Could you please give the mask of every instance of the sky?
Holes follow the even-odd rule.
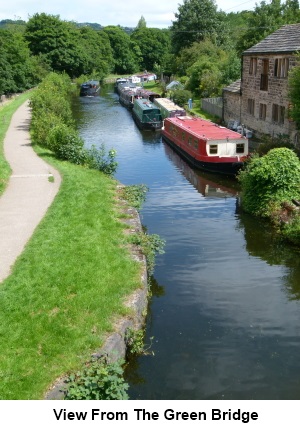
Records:
[[[0,8],[0,20],[7,19],[20,19],[28,21],[28,18],[36,13],[44,13],[52,15],[58,15],[60,19],[69,21],[97,23],[103,26],[110,25],[118,25],[131,27],[135,27],[142,15],[145,18],[147,27],[166,28],[170,26],[175,19],[174,13],[178,11],[178,5],[183,3],[183,0],[162,0],[158,1],[128,0],[52,0],[48,1],[34,0],[11,0],[9,1],[1,1]],[[260,4],[260,0],[216,0],[217,8],[227,12],[235,12],[243,10],[253,10],[256,3]]]

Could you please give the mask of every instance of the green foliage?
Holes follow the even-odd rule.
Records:
[[[115,173],[117,166],[117,162],[115,161],[116,153],[114,149],[109,150],[107,155],[103,144],[98,150],[94,145],[91,149],[84,149],[84,142],[79,135],[75,127],[71,109],[70,95],[72,86],[70,78],[65,74],[59,75],[55,73],[50,73],[44,80],[31,98],[32,115],[31,128],[31,135],[33,143],[48,148],[55,154],[58,159],[66,160],[79,165],[84,165],[90,168],[99,170],[106,174],[111,175]]]
[[[282,231],[281,231],[284,238],[288,240],[290,242],[298,246],[300,246],[300,216],[298,212],[291,221],[287,223],[282,226]]]
[[[127,355],[142,355],[144,351],[144,341],[145,331],[143,330],[136,330],[129,328],[126,331],[125,338],[125,342],[128,349],[127,353],[129,354]]]
[[[297,59],[297,64],[289,73],[288,81],[289,89],[289,97],[291,102],[291,106],[289,112],[289,114],[296,123],[299,130],[300,126],[300,54],[298,54]]]
[[[135,72],[138,68],[139,64],[138,57],[138,52],[136,51],[136,47],[132,43],[129,35],[123,30],[117,26],[106,26],[103,30],[107,35],[109,39],[113,54],[114,62],[114,72],[118,74],[131,73]]]
[[[192,96],[192,94],[190,91],[186,90],[176,90],[172,92],[172,96],[171,97],[175,104],[176,104],[182,107],[188,103],[189,98],[193,97]]]
[[[289,136],[287,135],[279,135],[275,137],[270,136],[268,135],[264,135],[262,139],[262,144],[261,142],[256,150],[256,151],[260,157],[268,153],[271,149],[284,147],[292,150],[297,153],[297,150],[291,141]]]
[[[67,379],[68,387],[67,391],[65,395],[65,400],[127,400],[128,398],[127,392],[128,384],[124,381],[122,365],[122,362],[108,363],[104,357],[100,357],[102,358],[94,359],[86,365],[82,370],[70,375]]]
[[[128,356],[135,355],[147,355],[151,354],[154,355],[153,351],[149,351],[151,347],[153,337],[149,338],[151,342],[150,345],[145,346],[144,337],[145,339],[145,329],[136,330],[131,328],[127,328],[125,335],[125,340],[127,348],[127,354]]]
[[[131,206],[137,209],[137,210],[141,209],[142,205],[144,202],[146,198],[146,193],[148,192],[148,188],[145,184],[141,184],[139,185],[132,185],[123,187],[121,192],[122,196],[129,204]]]
[[[131,40],[138,46],[141,53],[141,61],[140,65],[142,69],[150,70],[154,70],[154,65],[156,64],[161,66],[164,72],[166,68],[168,57],[171,47],[170,32],[167,30],[165,30],[154,28],[141,27],[136,29],[131,35]]]
[[[248,14],[247,19],[247,29],[240,37],[237,44],[238,53],[240,53],[254,45],[281,27],[282,25],[287,24],[298,23],[300,20],[300,13],[298,0],[288,0],[284,3],[281,3],[281,0],[273,0],[269,3],[264,0],[257,4],[253,12]]]
[[[149,277],[153,274],[155,263],[155,256],[158,254],[163,254],[164,252],[165,241],[159,237],[161,236],[156,234],[138,233],[139,234],[134,234],[130,236],[130,241],[136,245],[140,246],[141,249],[146,258],[147,263],[148,275]]]
[[[83,150],[84,143],[83,139],[79,136],[77,131],[63,123],[60,122],[59,124],[51,128],[48,135],[47,140],[47,146],[50,150],[54,152],[57,157],[62,160],[67,160],[75,164],[79,165],[84,164],[85,160],[85,154]]]
[[[18,32],[14,32],[7,30],[0,30],[0,56],[1,60],[0,65],[0,94],[6,94],[20,92],[30,88],[35,83],[33,79],[33,64],[27,44],[24,40],[23,35]]]
[[[265,156],[252,158],[244,170],[240,172],[238,177],[242,187],[242,207],[245,211],[259,216],[270,217],[272,212],[283,202],[289,202],[293,199],[299,199],[300,195],[300,162],[295,153],[287,148],[277,148],[269,151]]]
[[[102,144],[99,149],[93,146],[89,149],[85,149],[85,162],[88,166],[90,168],[96,169],[108,175],[113,175],[116,171],[118,163],[115,160],[116,154],[116,150],[110,149],[106,155],[106,151],[105,146],[106,145]]]
[[[203,40],[208,37],[213,38],[220,45],[226,38],[226,26],[224,22],[224,13],[218,12],[216,4],[214,0],[184,0],[183,4],[179,5],[178,10],[175,14],[175,22],[174,20],[171,27],[172,39],[172,44],[174,52],[178,54],[181,49],[191,46],[193,42],[198,42]]]

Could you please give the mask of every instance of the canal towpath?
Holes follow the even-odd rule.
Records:
[[[22,252],[35,229],[46,213],[59,189],[61,181],[60,174],[37,155],[31,145],[29,130],[31,112],[28,101],[17,109],[12,118],[4,140],[4,155],[10,166],[12,171],[8,184],[4,192],[0,197],[0,283],[9,276],[12,267],[18,257]]]

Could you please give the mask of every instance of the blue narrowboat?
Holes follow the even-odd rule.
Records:
[[[91,81],[84,82],[80,87],[80,96],[90,96],[90,97],[98,95],[100,88],[100,86],[99,81],[93,80],[89,80]]]

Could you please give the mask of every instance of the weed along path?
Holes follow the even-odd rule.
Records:
[[[30,115],[30,108],[28,102],[20,106],[13,116],[4,141],[4,151],[5,157],[10,165],[12,172],[7,188],[0,199],[0,283],[10,274],[11,268],[17,258],[22,252],[28,240],[48,209],[60,187],[61,178],[58,172],[51,166],[37,156],[31,146],[29,133]]]

